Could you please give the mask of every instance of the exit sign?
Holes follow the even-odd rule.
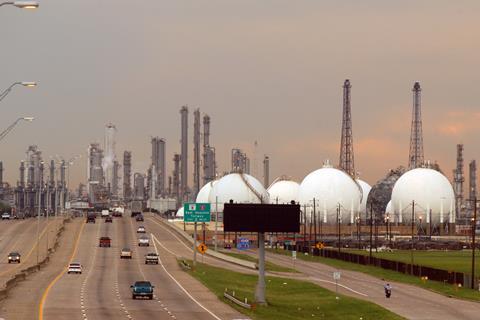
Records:
[[[210,222],[210,203],[185,203],[184,206],[184,221],[187,222]]]

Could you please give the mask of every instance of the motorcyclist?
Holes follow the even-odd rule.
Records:
[[[391,285],[388,282],[384,287],[386,298],[390,298],[392,289]]]

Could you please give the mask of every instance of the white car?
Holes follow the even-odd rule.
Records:
[[[69,274],[73,273],[77,274],[81,274],[82,272],[82,267],[80,263],[70,263],[68,267],[68,269],[67,273]]]
[[[149,246],[149,238],[145,236],[139,238],[139,242],[138,245],[141,246]]]
[[[109,210],[102,210],[101,213],[101,217],[104,218],[109,216],[110,215]]]
[[[139,226],[137,230],[137,233],[146,233],[145,227],[143,226]]]
[[[1,217],[2,220],[10,220],[11,216],[10,213],[6,212],[2,214]]]

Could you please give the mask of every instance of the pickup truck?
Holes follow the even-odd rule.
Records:
[[[152,253],[147,253],[147,255],[145,255],[145,264],[159,264],[159,259],[158,254],[154,253],[156,252],[150,252]]]
[[[111,247],[111,239],[108,237],[101,237],[99,240],[99,247]]]
[[[131,286],[132,292],[132,299],[136,299],[138,297],[146,297],[151,300],[153,299],[153,290],[154,286],[148,281],[137,281]]]

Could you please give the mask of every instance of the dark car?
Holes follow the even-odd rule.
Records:
[[[17,252],[11,252],[10,254],[9,252],[8,259],[8,263],[11,263],[15,262],[16,263],[20,263],[21,260],[20,259],[21,257],[19,253]]]
[[[109,216],[105,218],[105,222],[108,223],[112,223],[113,221],[112,217],[110,216]]]
[[[138,297],[146,297],[151,300],[153,299],[153,292],[154,286],[148,281],[137,281],[131,286],[132,290],[132,299],[136,299]]]
[[[111,239],[108,237],[101,237],[99,240],[99,247],[111,247]]]
[[[142,214],[138,214],[136,217],[136,221],[142,221],[143,223],[144,219],[144,218]]]

